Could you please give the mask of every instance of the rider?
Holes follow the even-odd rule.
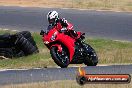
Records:
[[[61,32],[63,32],[68,35],[75,39],[79,38],[78,37],[78,35],[76,31],[74,29],[73,31],[73,26],[69,27],[70,26],[70,22],[69,24],[65,18],[60,18],[58,13],[55,11],[50,11],[47,15],[47,19],[49,23],[49,25],[47,29],[48,30],[49,30],[54,27],[58,27],[56,28]]]

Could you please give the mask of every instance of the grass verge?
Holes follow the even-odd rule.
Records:
[[[1,86],[1,88],[131,88],[132,86],[132,82],[129,84],[85,84],[84,86],[80,86],[79,83],[78,85],[76,81],[65,80],[67,81],[59,81],[45,82],[33,83],[25,84],[21,84],[11,85]]]
[[[132,42],[128,42],[118,41],[104,39],[92,38],[86,38],[86,43],[90,44],[96,51],[98,55],[99,59],[99,64],[118,64],[116,63],[120,64],[122,63],[125,64],[132,63]],[[32,55],[25,57],[9,59],[0,60],[0,68],[35,68],[33,67],[39,68],[39,67],[41,68],[49,66],[57,66],[52,59],[50,55],[49,51],[44,45],[42,41],[42,39],[38,32],[37,34],[36,32],[31,34],[33,35],[33,36],[39,48],[40,52],[40,53]],[[9,30],[5,31],[2,31],[1,29],[0,34],[9,33],[13,33]]]
[[[13,1],[7,0],[0,0],[0,5],[9,6],[19,6],[34,7],[45,7],[60,8],[73,8],[88,9],[101,10],[105,10],[120,11],[132,11],[132,1],[130,0],[11,0]]]

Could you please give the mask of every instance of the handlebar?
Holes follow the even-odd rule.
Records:
[[[41,30],[40,35],[44,35],[46,32],[43,30]]]

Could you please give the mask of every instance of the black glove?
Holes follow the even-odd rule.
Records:
[[[41,29],[40,35],[43,35],[45,32],[42,30]]]
[[[72,36],[77,37],[78,35],[76,31],[74,30],[70,30],[70,34],[71,32]]]
[[[67,21],[64,17],[62,20],[61,18],[61,22],[60,20],[62,26],[65,27],[67,27],[68,26]]]

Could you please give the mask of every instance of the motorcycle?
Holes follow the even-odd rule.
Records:
[[[81,64],[83,63],[88,66],[96,66],[98,62],[98,57],[95,51],[90,45],[85,43],[83,40],[85,39],[84,35],[86,34],[79,32],[77,32],[77,33],[79,37],[78,40],[75,39],[70,36],[63,33],[64,32],[57,31],[59,30],[55,28],[51,28],[48,32],[46,32],[42,30],[41,29],[40,35],[42,35],[42,39],[44,43],[50,51],[51,56],[55,63],[62,68],[64,68],[68,67],[69,64]]]

